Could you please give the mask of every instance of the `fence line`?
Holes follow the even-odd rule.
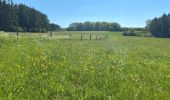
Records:
[[[25,36],[22,34],[30,34],[27,36],[29,36],[33,35],[34,36],[33,34],[35,34],[35,38],[36,37],[38,36],[41,40],[42,37],[44,37],[56,38],[56,36],[59,40],[59,38],[66,39],[71,39],[69,40],[73,39],[88,40],[98,40],[107,39],[108,37],[108,35],[106,34],[90,34],[92,33],[88,34],[82,34],[84,33],[76,34],[71,33],[63,34],[56,34],[52,32],[45,33],[22,33],[16,32],[16,36],[19,37]]]

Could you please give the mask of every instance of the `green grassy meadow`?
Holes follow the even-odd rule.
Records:
[[[96,40],[94,39],[90,41],[88,38],[84,40],[80,40],[77,38],[70,39],[56,38],[54,37],[60,34],[66,36],[70,33],[64,32],[59,32],[52,34],[55,36],[51,38],[47,35],[39,34],[23,34],[18,37],[12,33],[0,33],[0,100],[26,100],[24,99],[32,100],[170,100],[170,39],[166,39],[142,37],[123,37],[120,32],[82,32],[82,34],[91,34],[95,36],[97,34],[106,34],[110,37],[106,39]],[[71,32],[73,37],[79,37],[80,32]]]

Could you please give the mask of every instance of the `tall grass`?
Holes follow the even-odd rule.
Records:
[[[69,99],[96,100],[100,99],[111,100],[148,100],[159,99],[168,100],[170,96],[170,39],[143,38],[137,37],[123,37],[118,35],[122,33],[104,32],[109,35],[109,39],[99,40],[91,40],[93,41],[85,40],[81,41],[75,39],[71,40],[67,39],[56,39],[47,37],[41,38],[38,37],[34,38],[27,38],[21,37],[17,38],[12,36],[11,37],[3,36],[0,37],[0,99],[48,99],[64,100]],[[74,34],[78,34],[80,33],[71,32]],[[96,34],[96,31],[91,33]],[[87,34],[90,32],[84,32]]]

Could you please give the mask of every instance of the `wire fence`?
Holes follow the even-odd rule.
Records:
[[[11,33],[13,32],[8,33],[6,32],[0,32],[0,36],[12,37],[25,38],[46,38],[61,39],[66,39],[73,40],[71,39],[80,40],[98,40],[107,39],[108,37],[108,35],[106,34],[98,33],[92,32],[93,33],[88,32],[90,33],[84,32],[85,33],[81,32],[56,32],[40,33],[29,33],[15,32]]]

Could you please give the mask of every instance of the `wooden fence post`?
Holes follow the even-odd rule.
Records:
[[[17,34],[16,32],[17,37],[19,37],[19,32],[17,30]]]
[[[97,34],[96,36],[96,41],[97,39]]]
[[[69,35],[69,39],[71,39],[71,32]]]
[[[51,31],[50,34],[51,39],[53,35]]]
[[[92,35],[90,33],[90,41],[92,39]]]
[[[81,33],[81,41],[83,39],[83,35]]]
[[[19,27],[17,25],[17,33],[16,34],[18,38],[19,36]]]

